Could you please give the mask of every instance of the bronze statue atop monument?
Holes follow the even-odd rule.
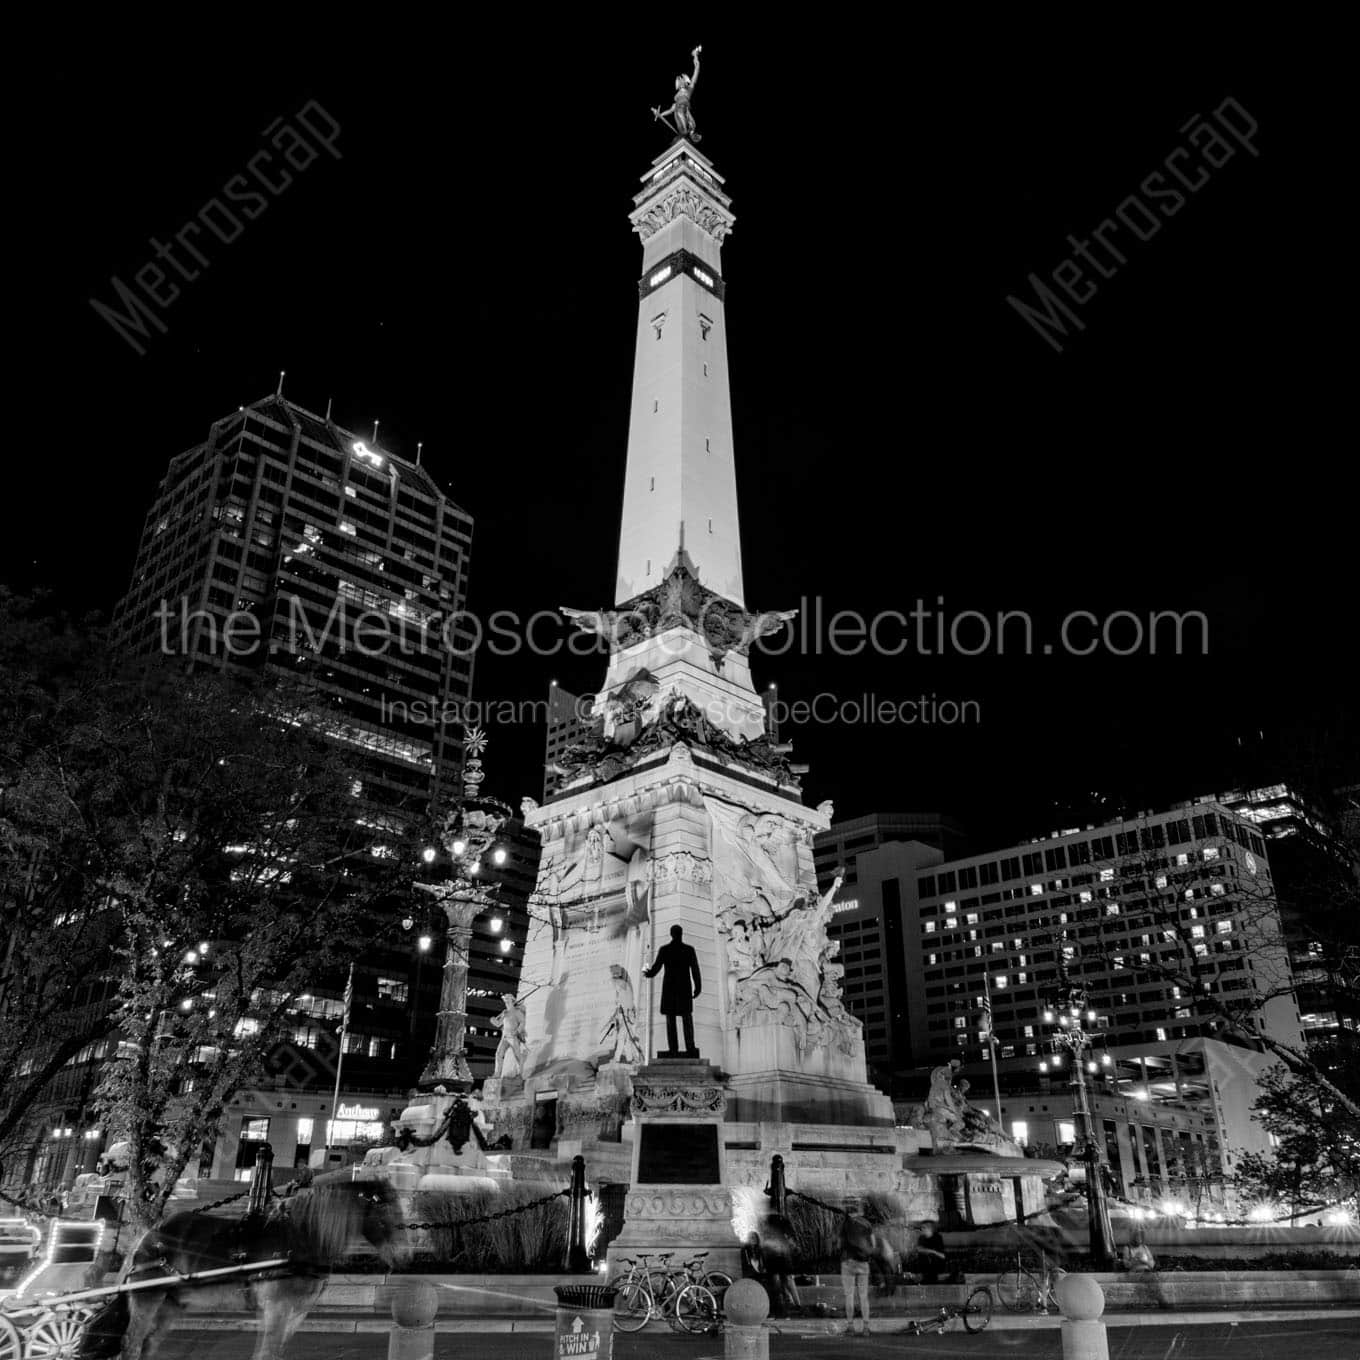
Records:
[[[693,70],[691,75],[680,74],[676,77],[674,103],[664,111],[659,106],[652,109],[654,119],[663,121],[680,137],[697,144],[701,140],[690,107],[690,102],[699,75],[701,46],[697,46],[692,50]],[[670,122],[673,114],[674,122]]]

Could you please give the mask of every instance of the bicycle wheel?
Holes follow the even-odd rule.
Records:
[[[1028,1271],[1009,1271],[999,1275],[995,1283],[996,1295],[1007,1309],[1016,1312],[1030,1312],[1036,1309],[1042,1294],[1038,1283]]]
[[[716,1299],[712,1291],[702,1284],[692,1283],[680,1290],[676,1298],[674,1316],[680,1328],[688,1333],[704,1333],[716,1328],[719,1312]]]
[[[965,1331],[977,1334],[986,1328],[991,1319],[993,1307],[991,1290],[984,1286],[979,1286],[970,1293],[963,1307],[962,1318]]]
[[[614,1307],[614,1328],[626,1332],[635,1332],[646,1324],[653,1312],[654,1304],[650,1291],[641,1280],[626,1277],[618,1287]]]
[[[720,1306],[727,1290],[733,1284],[733,1278],[724,1272],[718,1271],[709,1271],[702,1278],[701,1283],[713,1293]]]

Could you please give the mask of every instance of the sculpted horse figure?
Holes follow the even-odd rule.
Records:
[[[395,1191],[383,1181],[349,1181],[313,1186],[272,1202],[263,1213],[234,1219],[209,1214],[177,1213],[143,1235],[131,1255],[126,1279],[143,1281],[170,1270],[182,1274],[286,1257],[290,1265],[273,1278],[230,1280],[226,1283],[176,1286],[172,1278],[163,1289],[138,1290],[118,1296],[127,1313],[120,1360],[153,1360],[169,1332],[177,1325],[190,1293],[205,1306],[238,1307],[242,1295],[261,1315],[253,1360],[281,1360],[287,1343],[318,1299],[329,1274],[350,1256],[370,1248],[390,1271],[403,1269],[411,1260],[410,1235],[400,1228],[401,1215]]]

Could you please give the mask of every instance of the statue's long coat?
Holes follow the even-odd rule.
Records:
[[[659,950],[653,966],[647,970],[647,976],[653,976],[664,967],[664,974],[659,1010],[664,1015],[681,1015],[692,1014],[693,991],[701,987],[700,973],[696,950],[682,941],[671,941]]]

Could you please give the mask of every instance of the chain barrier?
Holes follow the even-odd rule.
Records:
[[[475,1218],[466,1220],[439,1222],[418,1222],[397,1224],[396,1228],[410,1231],[423,1230],[434,1230],[457,1231],[506,1218],[538,1208],[557,1199],[571,1196],[571,1190],[567,1188],[544,1196],[532,1202]]]

